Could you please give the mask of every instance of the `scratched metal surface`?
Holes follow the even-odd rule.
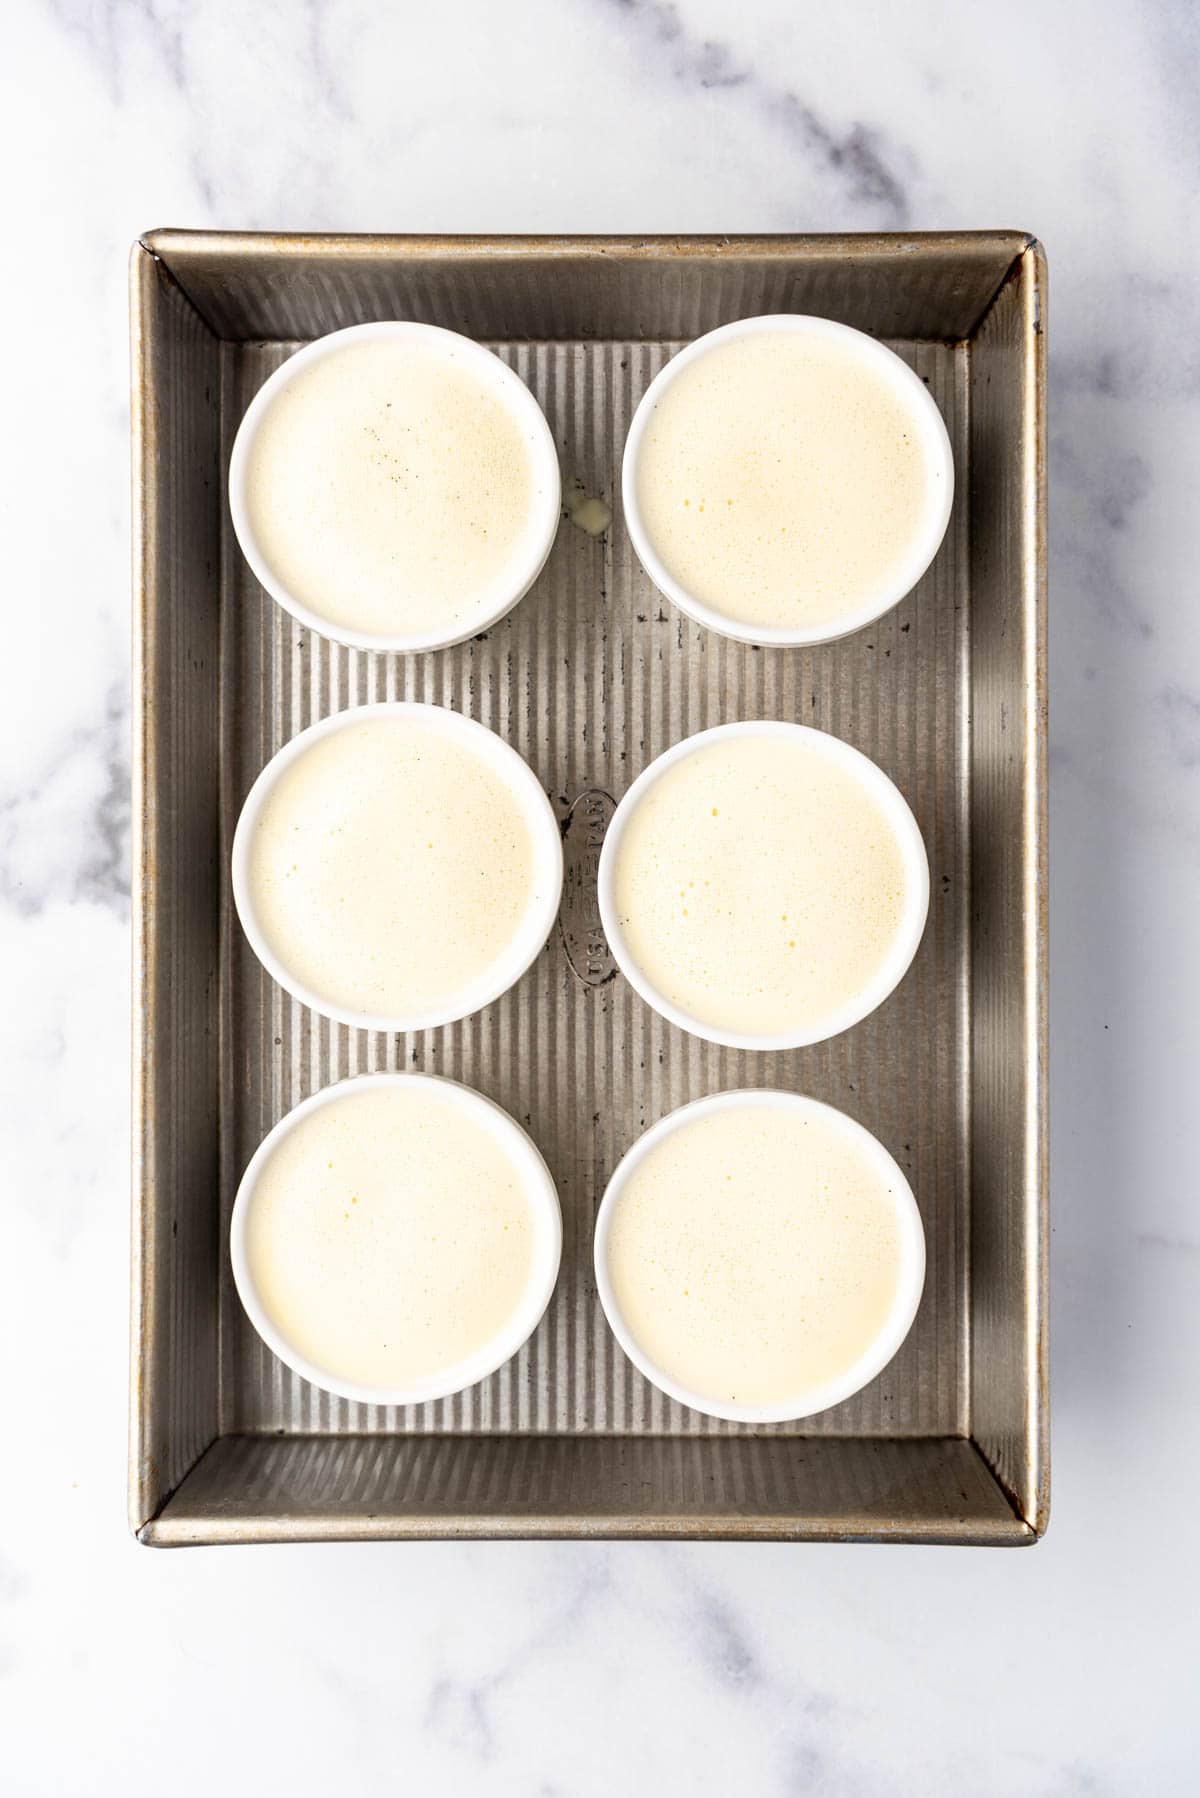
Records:
[[[609,1171],[643,1128],[680,1103],[724,1087],[780,1084],[831,1100],[877,1131],[907,1171],[921,1206],[930,1251],[927,1289],[914,1331],[887,1372],[847,1404],[790,1429],[796,1433],[952,1435],[965,1427],[965,1120],[962,1107],[967,801],[961,688],[968,621],[964,502],[933,572],[898,610],[865,633],[809,653],[756,651],[712,636],[661,600],[637,565],[619,514],[619,459],[633,406],[676,345],[637,343],[495,345],[539,397],[558,443],[564,473],[613,506],[612,526],[596,540],[566,522],[536,589],[481,641],[416,659],[351,652],[299,627],[260,590],[225,527],[222,683],[228,696],[221,820],[227,848],[244,795],[266,759],[299,730],[331,711],[382,698],[432,699],[493,726],[531,762],[567,828],[564,921],[529,974],[507,995],[463,1024],[404,1037],[356,1031],[317,1019],[264,976],[225,905],[227,1084],[223,1101],[222,1228],[241,1170],[273,1122],[309,1093],[354,1072],[405,1066],[451,1074],[492,1096],[531,1130],[556,1178],[565,1221],[562,1272],[547,1316],[530,1344],[501,1372],[454,1398],[406,1409],[364,1407],[323,1394],[279,1364],[246,1321],[223,1263],[221,1318],[223,1429],[726,1433],[733,1429],[669,1401],[628,1365],[603,1322],[591,1270],[592,1219]],[[806,1052],[758,1054],[719,1050],[664,1024],[613,970],[598,928],[594,879],[601,828],[612,805],[646,763],[671,743],[711,724],[750,716],[799,719],[846,737],[881,763],[913,804],[928,847],[933,878],[932,918],[914,967],[898,994],[862,1027]],[[965,470],[965,351],[903,343],[897,346],[931,384]],[[223,452],[250,398],[292,346],[226,346],[222,356]]]
[[[205,1256],[160,1275],[173,1316],[182,1293],[213,1334],[173,1353],[153,1307],[135,1307],[135,1419],[158,1418],[171,1470],[135,1465],[135,1522],[151,1519],[203,1442],[222,1437],[325,1439],[289,1468],[313,1467],[310,1491],[252,1500],[230,1485],[239,1457],[202,1460],[148,1539],[356,1533],[337,1494],[374,1440],[395,1470],[401,1438],[444,1442],[454,1474],[437,1506],[358,1533],[528,1533],[567,1531],[707,1534],[717,1440],[777,1438],[779,1502],[750,1493],[750,1515],[719,1533],[899,1535],[905,1539],[1025,1539],[1030,1431],[1041,1424],[1026,1342],[1038,1247],[1010,1267],[972,1267],[972,1190],[983,1180],[972,1135],[975,1059],[987,1061],[990,1124],[1037,1135],[1025,1011],[982,1037],[970,1005],[991,900],[972,889],[972,684],[1009,698],[1037,748],[1036,705],[994,615],[1009,605],[1037,623],[1036,568],[1001,594],[1014,569],[976,564],[971,513],[1022,459],[1021,409],[994,401],[987,443],[975,440],[972,323],[982,324],[1023,239],[954,240],[922,261],[895,240],[860,240],[852,257],[823,240],[757,256],[664,246],[659,274],[637,245],[623,286],[607,249],[595,291],[636,335],[608,336],[604,306],[581,306],[581,271],[554,259],[525,285],[504,253],[496,286],[433,245],[404,303],[404,247],[353,264],[310,239],[284,281],[260,243],[238,263],[244,241],[161,236],[144,287],[182,285],[226,336],[198,376],[195,355],[173,372],[218,437],[200,474],[198,538],[213,561],[204,632],[220,631],[214,662],[178,665],[174,711],[217,702],[216,734],[189,775],[217,805],[211,876],[180,850],[164,885],[206,885],[220,945],[202,989],[211,1024],[191,1072],[215,1085],[216,1165],[187,1198],[188,1227]],[[261,592],[238,552],[222,497],[229,447],[248,398],[303,337],[255,331],[280,319],[306,336],[347,320],[395,311],[477,330],[528,381],[551,421],[565,476],[613,507],[609,530],[593,539],[565,520],[540,582],[504,622],[458,649],[412,660],[346,650],[300,628]],[[843,642],[806,651],[756,651],[704,633],[659,599],[636,563],[621,521],[619,465],[627,423],[648,381],[693,330],[780,303],[869,323],[874,316],[928,331],[890,341],[928,383],[951,431],[958,500],[943,549],[920,587],[880,623]],[[907,1170],[923,1214],[930,1257],[925,1296],[912,1334],[890,1367],[859,1396],[813,1420],[754,1431],[704,1418],[663,1397],[627,1364],[604,1325],[590,1272],[592,1220],[610,1170],[642,1128],[687,1099],[740,1084],[792,1086],[842,1106],[879,1135]],[[352,1405],[308,1386],[266,1351],[238,1307],[223,1243],[239,1174],[264,1133],[305,1094],[356,1071],[407,1066],[448,1073],[487,1092],[529,1128],[555,1175],[565,1218],[562,1275],[548,1314],[527,1348],[489,1381],[447,1401],[403,1410]],[[241,800],[267,757],[310,721],[357,703],[396,696],[453,705],[499,730],[535,768],[563,823],[567,878],[558,928],[522,982],[474,1019],[409,1037],[352,1031],[310,1014],[266,978],[241,935],[229,901],[228,851]],[[734,1052],[693,1040],[653,1015],[612,968],[594,901],[597,853],[616,798],[662,748],[707,725],[748,716],[794,718],[838,733],[876,758],[908,797],[929,847],[933,894],[926,938],[902,987],[867,1021],[826,1045],[775,1055]],[[539,1442],[645,1439],[636,1494],[613,1472],[605,1521],[600,1459],[587,1505],[566,1494],[537,1511]],[[974,1394],[991,1418],[1016,1514],[977,1451],[931,1455],[931,1440],[970,1437]],[[1019,827],[1035,768],[996,756],[985,771],[993,799]],[[1018,978],[1040,943],[1017,884],[1005,899],[1006,952]],[[994,330],[987,377],[1026,378],[1027,332]],[[848,1445],[883,1439],[901,1471],[880,1500]],[[187,1356],[207,1358],[201,1421],[165,1417],[166,1379],[187,1412]],[[198,479],[172,436],[142,519],[167,509],[166,484]],[[178,1041],[157,1038],[142,1090],[187,1080]],[[143,1300],[147,1250],[160,1245],[168,1200],[142,1178]],[[992,1217],[1040,1218],[1043,1194],[1001,1185]],[[988,1321],[998,1359],[980,1374],[970,1363],[976,1317]],[[988,668],[973,663],[973,605],[988,606]],[[161,802],[182,771],[165,751],[148,780]],[[492,1496],[472,1525],[460,1493],[482,1481]],[[144,617],[160,606],[149,537]],[[157,294],[161,331],[178,330],[177,303]],[[1038,846],[1017,833],[1015,861],[1028,875]],[[692,1438],[701,1460],[678,1461],[670,1440]],[[528,1439],[529,1454],[500,1456],[501,1438]],[[1007,967],[995,955],[986,975],[1006,991]],[[188,1490],[209,1521],[189,1525]],[[665,1499],[694,1464],[696,1485]],[[184,1103],[178,1127],[201,1128]]]

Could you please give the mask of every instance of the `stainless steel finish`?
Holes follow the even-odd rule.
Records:
[[[1029,1542],[1046,1524],[1045,1165],[1044,265],[1038,245],[1018,232],[904,238],[501,240],[267,238],[161,232],[135,246],[133,262],[138,741],[136,1165],[131,1523],[147,1542],[462,1535],[654,1535]],[[488,340],[530,383],[549,415],[565,473],[614,507],[612,527],[596,540],[567,523],[533,592],[481,640],[415,660],[345,650],[303,630],[261,594],[233,543],[222,487],[232,435],[252,392],[298,341],[352,321],[389,316],[428,318]],[[632,407],[674,346],[727,319],[770,310],[816,310],[884,335],[929,383],[950,428],[960,491],[944,548],[916,592],[873,628],[810,651],[759,651],[702,632],[658,599],[635,561],[620,519],[620,455]],[[865,1392],[817,1419],[751,1431],[686,1412],[635,1375],[606,1330],[589,1272],[592,1217],[610,1171],[640,1129],[688,1098],[741,1084],[793,1086],[840,1105],[880,1135],[908,1173],[923,1213],[931,1262],[922,1309],[901,1354]],[[307,1093],[350,1072],[402,1065],[449,1073],[481,1088],[527,1125],[556,1175],[564,1214],[563,1274],[546,1320],[515,1362],[465,1395],[405,1411],[352,1405],[309,1387],[270,1357],[239,1310],[224,1243],[240,1170],[275,1119]],[[281,742],[330,710],[390,696],[450,703],[500,730],[533,764],[564,821],[567,879],[559,930],[517,988],[471,1021],[407,1038],[352,1031],[313,1016],[268,981],[235,926],[227,876],[231,832],[250,781]],[[836,731],[875,757],[904,791],[927,838],[933,891],[927,936],[907,979],[875,1016],[831,1043],[788,1054],[736,1054],[685,1036],[649,1011],[614,972],[595,912],[595,860],[613,800],[660,749],[704,725],[746,716],[792,717]]]

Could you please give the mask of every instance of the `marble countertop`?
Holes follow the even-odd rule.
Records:
[[[214,0],[18,0],[6,13],[0,120],[12,256],[0,298],[10,348],[1,454],[9,657],[0,716],[0,1068],[5,1146],[0,1317],[11,1375],[0,1499],[0,1783],[8,1795],[234,1791],[608,1794],[612,1791],[963,1795],[1180,1794],[1197,1789],[1197,1600],[1193,1481],[1200,1475],[1197,1074],[1200,1063],[1200,609],[1195,590],[1200,378],[1195,329],[1198,38],[1187,4],[1018,0],[1003,9],[707,0],[467,0],[439,9],[314,0],[240,7]],[[1055,1495],[1050,1536],[1033,1552],[674,1545],[431,1545],[148,1553],[125,1533],[129,669],[126,247],[139,230],[160,224],[251,228],[770,231],[1005,226],[1037,232],[1051,264],[1053,1428]]]

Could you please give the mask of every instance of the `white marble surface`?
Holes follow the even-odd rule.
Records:
[[[0,722],[0,1103],[5,1117],[0,1317],[10,1378],[0,1499],[0,1785],[7,1794],[316,1792],[994,1794],[1176,1794],[1197,1790],[1195,1485],[1200,1472],[1197,1068],[1200,1064],[1200,616],[1195,577],[1200,384],[1195,325],[1198,44],[1191,6],[1022,0],[998,7],[568,0],[438,6],[178,0],[17,0],[5,9],[0,74],[7,272],[0,297],[9,348],[1,436],[6,655]],[[157,224],[362,229],[771,230],[1015,225],[1044,237],[1052,271],[1054,1518],[1035,1552],[649,1546],[445,1545],[152,1554],[124,1528],[129,727],[125,249],[138,230]]]

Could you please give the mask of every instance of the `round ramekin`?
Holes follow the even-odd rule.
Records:
[[[626,1153],[611,1177],[598,1210],[594,1238],[594,1262],[598,1293],[608,1324],[626,1356],[646,1378],[673,1399],[707,1415],[740,1423],[757,1424],[794,1421],[817,1413],[846,1400],[876,1377],[895,1356],[915,1320],[923,1289],[926,1257],[923,1225],[911,1186],[887,1149],[866,1128],[835,1107],[799,1094],[778,1090],[744,1090],[719,1093],[679,1107],[645,1132]],[[798,1393],[793,1400],[777,1405],[727,1405],[687,1390],[665,1374],[643,1350],[625,1323],[614,1293],[608,1266],[607,1242],[622,1191],[636,1168],[656,1146],[683,1126],[717,1112],[745,1107],[823,1114],[863,1148],[885,1176],[892,1189],[901,1237],[901,1267],[896,1296],[883,1326],[857,1361],[841,1376]]]
[[[918,949],[927,919],[929,899],[928,859],[920,830],[903,795],[878,765],[844,740],[811,727],[783,721],[755,720],[723,724],[687,737],[661,754],[639,775],[622,798],[605,835],[598,868],[598,900],[605,937],[621,971],[646,1003],[668,1020],[693,1035],[738,1050],[780,1050],[804,1047],[842,1033],[872,1013],[899,984]],[[877,975],[819,1030],[764,1034],[722,1030],[678,1008],[652,982],[633,958],[620,924],[615,893],[615,871],[622,837],[636,808],[651,786],[672,766],[717,741],[745,737],[799,738],[815,746],[854,776],[879,803],[898,837],[904,865],[906,903],[891,951]]]
[[[297,1105],[274,1126],[252,1157],[238,1186],[230,1223],[230,1254],[235,1285],[243,1308],[261,1339],[280,1360],[307,1381],[346,1400],[379,1405],[417,1404],[447,1397],[488,1377],[515,1355],[537,1328],[555,1288],[561,1257],[562,1218],[554,1181],[536,1144],[506,1111],[478,1092],[446,1077],[416,1073],[376,1073],[356,1076],[329,1086]],[[534,1267],[520,1306],[503,1330],[475,1354],[420,1383],[398,1388],[362,1386],[333,1377],[309,1361],[277,1330],[262,1306],[249,1268],[246,1247],[247,1222],[257,1181],[272,1153],[301,1121],[322,1107],[374,1086],[434,1085],[440,1094],[495,1134],[514,1159],[528,1195],[535,1222]]]
[[[444,707],[416,702],[392,701],[364,705],[331,715],[300,732],[275,754],[255,780],[243,805],[233,839],[231,862],[233,901],[246,938],[267,972],[292,996],[319,1013],[352,1027],[396,1033],[434,1028],[469,1016],[502,995],[525,973],[547,941],[560,907],[563,877],[562,839],[556,815],[535,774],[522,757],[487,726]],[[256,920],[250,883],[250,863],[253,834],[264,803],[282,773],[318,741],[334,733],[378,717],[414,717],[456,739],[500,776],[515,796],[529,824],[534,853],[535,903],[505,956],[497,960],[475,984],[441,1006],[407,1014],[373,1014],[342,1007],[314,992],[292,973],[269,946]]]
[[[491,627],[520,601],[540,574],[554,542],[561,516],[561,475],[552,433],[539,403],[520,377],[494,354],[471,338],[442,328],[411,321],[386,321],[347,327],[324,336],[302,348],[270,376],[249,404],[236,434],[230,460],[228,491],[233,528],[244,556],[260,585],[301,624],[345,646],[371,651],[417,654],[454,646]],[[272,403],[295,378],[318,361],[357,344],[416,338],[453,353],[469,365],[511,414],[529,448],[534,467],[538,530],[533,536],[527,561],[515,570],[510,591],[488,611],[477,615],[465,630],[448,635],[441,632],[383,634],[361,631],[333,622],[299,600],[277,576],[260,548],[251,524],[246,496],[248,461],[255,434]]]
[[[941,413],[921,379],[887,346],[857,329],[812,314],[777,314],[739,320],[702,335],[675,356],[650,383],[634,414],[625,445],[622,475],[622,497],[626,525],[639,561],[656,588],[695,622],[726,637],[763,647],[798,647],[834,641],[872,623],[909,593],[931,564],[944,537],[953,504],[954,466],[950,441]],[[637,460],[652,414],[669,386],[685,368],[719,346],[739,337],[770,333],[804,335],[849,341],[883,377],[910,409],[936,485],[938,503],[930,505],[925,526],[911,552],[880,591],[851,611],[826,624],[792,628],[755,624],[729,616],[694,597],[665,569],[643,521],[637,495]]]

